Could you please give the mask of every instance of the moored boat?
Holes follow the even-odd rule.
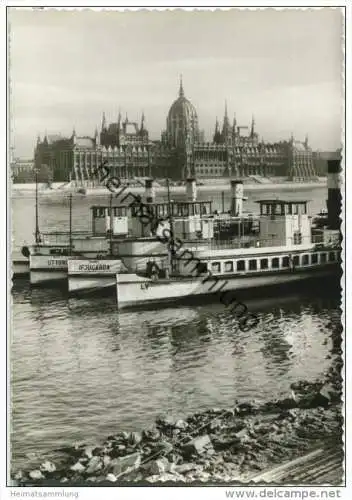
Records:
[[[112,206],[112,196],[109,205],[99,205],[91,207],[93,235],[105,237],[109,240],[109,253],[102,258],[79,260],[69,260],[68,269],[68,288],[70,293],[98,290],[101,283],[101,288],[116,287],[115,269],[125,269],[131,272],[137,272],[144,269],[152,259],[156,265],[161,265],[168,256],[168,248],[161,240],[163,231],[169,231],[168,213],[172,214],[175,229],[185,240],[194,242],[199,241],[203,244],[209,244],[212,238],[226,240],[237,234],[243,237],[253,233],[255,226],[255,218],[247,216],[242,216],[242,206],[236,200],[243,201],[243,186],[237,181],[235,185],[236,191],[230,213],[222,213],[212,212],[212,201],[197,201],[195,179],[187,180],[186,200],[178,201],[171,201],[156,203],[151,180],[146,180],[145,203],[132,195],[124,195],[130,198],[130,205]]]
[[[68,259],[73,260],[85,258],[92,258],[103,255],[108,253],[108,244],[105,237],[94,237],[90,235],[71,235],[71,238],[68,234],[65,236],[71,240],[70,244],[41,243],[30,248],[29,262],[30,272],[30,281],[31,285],[40,285],[49,284],[59,281],[67,280],[68,266]],[[53,238],[53,233],[49,235],[49,240]]]
[[[74,294],[88,292],[92,292],[103,289],[114,288],[116,284],[116,274],[120,273],[121,269],[121,261],[117,259],[107,259],[68,259],[68,290],[70,294]]]
[[[105,236],[97,236],[93,235],[89,232],[72,232],[72,193],[69,197],[69,224],[70,228],[68,232],[57,232],[43,233],[39,231],[37,202],[36,205],[36,220],[35,243],[33,246],[23,248],[21,253],[29,255],[30,284],[34,286],[48,284],[67,279],[68,259],[76,259],[84,257],[92,258],[104,255],[108,253],[109,246]]]
[[[323,279],[339,276],[340,254],[339,231],[328,231],[326,240],[324,233],[319,235],[319,239],[315,239],[312,235],[311,221],[307,213],[307,201],[260,200],[259,235],[243,246],[233,243],[232,247],[223,248],[219,245],[199,247],[188,243],[183,245],[181,239],[172,237],[171,248],[175,248],[175,238],[177,249],[164,262],[162,267],[156,265],[153,273],[120,273],[116,278],[118,309],[134,307],[147,306],[180,301],[202,296],[217,296],[228,305],[238,292],[295,283],[304,283],[310,279]]]

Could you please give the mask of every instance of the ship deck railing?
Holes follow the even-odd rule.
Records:
[[[85,237],[94,237],[93,233],[90,231],[76,231],[72,232],[68,231],[57,231],[53,232],[40,232],[41,240],[41,244],[48,245],[57,245],[70,244],[70,241],[78,237],[82,238]]]

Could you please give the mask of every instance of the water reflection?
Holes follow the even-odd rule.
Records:
[[[221,304],[132,312],[119,314],[115,298],[69,300],[59,291],[24,289],[13,292],[12,394],[14,410],[12,436],[14,460],[20,463],[28,451],[46,451],[74,440],[92,440],[110,434],[120,428],[129,430],[150,425],[158,414],[168,411],[178,416],[212,406],[226,407],[233,404],[235,400],[268,399],[285,396],[292,381],[302,378],[316,378],[328,365],[327,355],[331,344],[325,341],[339,317],[333,305],[312,297],[305,297],[303,307],[298,296],[249,300],[247,304],[249,310],[258,314],[260,321],[257,327],[248,332],[240,332],[236,318]]]

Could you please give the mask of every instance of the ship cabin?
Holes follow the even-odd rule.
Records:
[[[89,253],[93,255],[96,253],[100,255],[108,252],[109,248],[106,236],[92,236],[91,232],[87,231],[75,231],[70,233],[69,231],[57,231],[53,232],[40,232],[40,241],[31,246],[31,253],[35,255],[61,256],[65,256],[73,254]]]
[[[144,203],[137,200],[129,205],[110,206],[106,205],[96,205],[91,207],[92,219],[92,229],[93,235],[110,235],[111,231],[113,237],[149,237],[155,229],[157,221],[169,218],[171,216],[176,222],[178,219],[191,220],[212,216],[212,201],[175,201],[159,203]],[[110,213],[111,209],[113,217],[110,223]]]
[[[251,273],[290,270],[335,264],[339,262],[340,254],[338,240],[330,240],[329,244],[323,243],[318,245],[313,241],[311,231],[311,222],[307,212],[307,201],[259,200],[259,234],[253,238],[241,238],[232,240],[231,244],[226,246],[214,244],[210,248],[192,247],[193,267],[189,264],[190,256],[181,257],[176,264],[177,272],[182,275],[190,275],[194,276],[205,273],[220,275]]]
[[[284,246],[309,245],[311,242],[311,223],[307,211],[308,200],[298,201],[289,201],[274,199],[269,200],[258,200],[259,208],[259,246]]]

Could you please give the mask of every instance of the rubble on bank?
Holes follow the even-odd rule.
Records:
[[[19,471],[12,476],[18,486],[81,485],[117,486],[121,484],[169,482],[186,483],[200,482],[206,483],[247,482],[250,477],[275,465],[297,457],[317,446],[324,445],[328,442],[334,446],[341,447],[343,422],[341,411],[341,363],[337,361],[326,375],[325,381],[311,383],[302,381],[291,386],[292,394],[285,399],[259,405],[254,403],[235,404],[231,409],[213,409],[194,414],[183,420],[170,417],[159,417],[154,426],[142,432],[122,432],[109,436],[102,444],[95,446],[79,444],[62,449],[51,458],[47,458],[38,463],[38,467],[28,471]]]

